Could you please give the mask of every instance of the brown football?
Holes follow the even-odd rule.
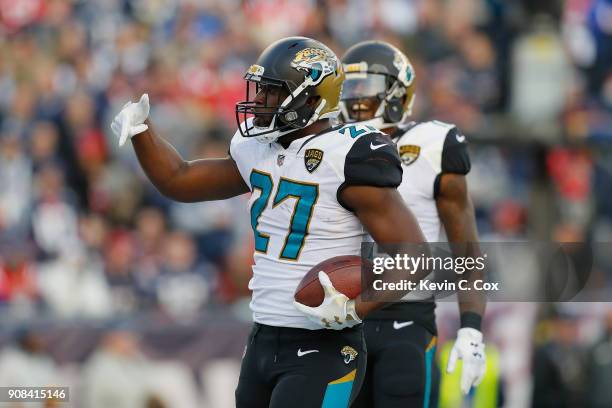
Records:
[[[325,272],[329,277],[334,287],[349,298],[354,300],[361,292],[361,269],[362,261],[360,256],[352,256],[339,256],[328,259],[316,265],[305,275],[296,289],[294,297],[296,301],[305,305],[313,307],[319,306],[322,302],[324,298],[324,292],[318,277],[319,270]]]

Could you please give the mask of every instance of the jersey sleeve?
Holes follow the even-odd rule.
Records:
[[[471,166],[470,158],[468,153],[466,137],[459,131],[457,127],[453,127],[447,134],[444,143],[441,158],[441,173],[452,173],[464,175],[469,173]]]
[[[371,133],[360,138],[353,145],[347,154],[345,162],[344,173],[346,185],[358,185],[380,187],[396,187],[401,183],[402,177],[402,170],[400,158],[396,148],[392,141],[386,135],[379,133]]]
[[[441,157],[441,171],[436,177],[434,181],[434,187],[433,191],[435,200],[437,198],[440,192],[440,179],[441,175],[450,173],[462,175],[468,174],[471,168],[471,164],[467,146],[467,142],[466,138],[457,127],[454,127],[447,132],[443,146]]]
[[[387,135],[377,132],[365,135],[361,137],[355,142],[346,155],[344,167],[344,183],[338,188],[338,202],[344,207],[350,210],[340,199],[340,193],[346,186],[362,186],[385,187],[396,188],[402,182],[402,170],[400,158],[396,147]]]
[[[251,189],[250,181],[245,172],[245,156],[244,158],[245,152],[244,137],[243,139],[238,130],[232,138],[228,150],[228,154],[235,163],[243,179],[247,186]]]

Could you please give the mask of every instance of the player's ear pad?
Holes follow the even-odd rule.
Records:
[[[306,103],[310,95],[310,92],[303,92],[291,101],[289,105],[285,108],[284,113],[279,115],[279,119],[284,125],[288,125],[295,128],[299,128],[304,127],[314,112],[314,108]]]
[[[395,123],[400,121],[403,115],[403,108],[401,98],[393,98],[387,101],[383,114],[383,118],[386,122],[391,123]]]

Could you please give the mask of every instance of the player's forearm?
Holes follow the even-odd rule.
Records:
[[[355,213],[382,251],[393,257],[397,255],[406,256],[410,258],[429,257],[430,253],[428,245],[415,217],[405,205],[399,193],[394,189],[385,189],[370,187],[350,187],[343,191],[342,198],[350,207],[354,209]],[[356,310],[360,317],[364,317],[370,312],[384,306],[390,302],[396,302],[409,293],[409,290],[376,291],[377,302],[364,302],[360,299],[356,303]],[[405,269],[391,269],[376,277],[386,283],[398,283],[408,281],[417,283],[430,273],[424,268],[416,270]],[[365,283],[365,286],[370,287],[370,283]]]
[[[460,313],[462,316],[469,312],[474,313],[481,317],[484,315],[486,306],[486,295],[481,291],[472,291],[460,290],[458,293],[458,301]],[[465,279],[469,282],[471,282],[473,288],[473,283],[478,280],[484,280],[484,271],[474,269],[465,272]],[[473,257],[474,258],[481,256],[480,250],[468,251],[463,255],[459,255],[455,254],[455,256]]]
[[[152,127],[151,123],[147,120],[148,130],[132,138],[132,142],[139,161],[149,179],[161,193],[170,198],[179,201],[188,202],[216,200],[232,197],[248,191],[235,166],[230,158],[210,159],[190,161],[185,161],[171,144],[156,134]]]
[[[472,291],[460,290],[458,293],[458,301],[460,313],[463,317],[468,312],[474,313],[481,317],[484,316],[486,304],[486,295],[481,291]],[[473,235],[469,236],[465,242],[467,242],[466,246],[460,245],[457,247],[460,248],[454,255],[475,259],[482,256],[478,242],[478,238],[476,232]],[[473,286],[475,281],[480,280],[484,280],[485,270],[472,269],[465,272],[465,279]],[[473,212],[470,218],[473,218]],[[475,232],[475,224],[473,229]]]
[[[387,254],[393,257],[397,255],[402,256],[406,255],[410,258],[415,259],[421,257],[427,258],[430,257],[430,250],[420,230],[417,224],[407,221],[403,224],[409,226],[396,237],[397,241],[401,240],[405,242],[400,244],[386,244],[383,242],[378,242],[381,249]],[[391,303],[400,301],[410,292],[409,288],[404,290],[394,290],[376,291],[375,296],[378,301],[366,301],[362,300],[361,296],[356,299],[356,312],[362,319],[370,313]],[[424,266],[417,270],[410,270],[406,268],[394,268],[387,270],[382,274],[375,277],[385,284],[395,284],[398,288],[398,284],[404,282],[414,282],[414,286],[418,286],[418,282],[426,277],[431,271]],[[369,281],[365,286],[371,288]],[[409,231],[409,235],[403,235],[406,231]],[[371,234],[374,238],[377,233]],[[386,228],[388,231],[391,227]]]
[[[135,136],[131,139],[138,159],[145,173],[152,183],[165,195],[171,193],[173,181],[177,178],[187,165],[186,163],[172,145],[160,137],[156,134],[151,123],[147,120],[148,129],[142,133]]]
[[[449,200],[448,204],[441,200],[439,201],[438,208],[441,220],[443,224],[454,256],[457,257],[476,258],[482,255],[481,253],[477,231],[473,204],[468,195],[458,200]],[[480,291],[468,291],[462,290],[458,292],[458,302],[461,315],[469,312],[477,314],[479,316],[483,316],[486,308],[486,296]],[[484,280],[485,270],[471,269],[464,273],[463,278],[472,283],[477,280]]]

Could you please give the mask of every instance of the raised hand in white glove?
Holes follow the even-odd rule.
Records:
[[[139,101],[135,103],[130,101],[126,103],[115,117],[111,125],[112,131],[119,140],[119,146],[123,146],[128,139],[148,129],[148,126],[144,123],[148,116],[150,108],[148,94],[144,93],[141,97]]]
[[[447,366],[447,372],[452,373],[455,369],[458,358],[463,360],[461,378],[461,388],[464,394],[468,393],[472,386],[478,386],[484,377],[486,369],[486,361],[485,346],[482,340],[483,338],[482,333],[476,329],[467,327],[458,330],[457,337],[450,354]]]
[[[319,280],[323,288],[325,296],[322,304],[316,307],[310,307],[295,301],[294,302],[295,307],[303,313],[307,315],[310,320],[320,325],[324,328],[338,330],[354,326],[362,322],[358,316],[355,309],[355,300],[350,299],[345,295],[335,289],[327,274],[321,270],[318,275]]]

